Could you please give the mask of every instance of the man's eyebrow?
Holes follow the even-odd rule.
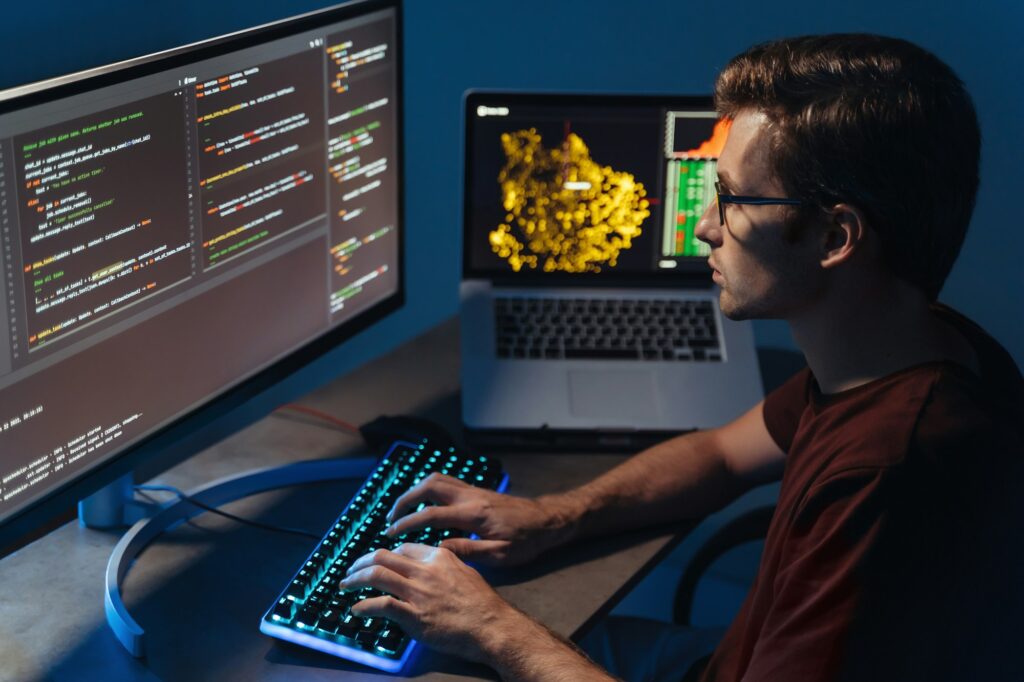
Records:
[[[718,170],[720,171],[716,171],[719,183],[724,186],[731,189],[733,186],[732,180],[728,174],[728,173]]]

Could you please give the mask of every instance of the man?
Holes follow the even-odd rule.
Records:
[[[450,526],[477,533],[481,540],[448,540],[440,550],[412,544],[360,558],[342,584],[349,588],[373,586],[391,594],[354,606],[362,614],[387,616],[433,647],[490,665],[505,679],[556,680],[604,679],[607,675],[585,656],[503,601],[463,559],[483,564],[518,564],[570,540],[707,515],[756,485],[783,479],[755,585],[703,674],[706,680],[1024,679],[1024,665],[1013,645],[1024,604],[1022,433],[1024,381],[1006,352],[973,323],[934,301],[963,241],[977,189],[980,135],[971,100],[952,71],[931,54],[904,41],[865,35],[836,35],[785,40],[757,46],[731,61],[716,81],[716,106],[734,123],[718,164],[719,196],[697,225],[697,236],[711,246],[710,261],[723,313],[734,319],[787,319],[809,367],[728,426],[675,438],[641,453],[610,472],[571,492],[529,500],[479,490],[435,474],[395,502],[391,532],[398,535],[426,526]],[[436,504],[403,516],[424,501]]]

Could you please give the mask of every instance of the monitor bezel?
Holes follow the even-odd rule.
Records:
[[[0,91],[0,114],[105,87],[301,33],[382,10],[394,10],[396,46],[395,83],[398,102],[396,109],[396,161],[398,166],[397,231],[398,249],[397,290],[347,321],[327,331],[242,382],[210,397],[206,402],[89,469],[51,489],[40,498],[0,520],[0,558],[15,550],[42,528],[48,533],[54,520],[84,498],[129,473],[140,470],[149,478],[197,453],[266,415],[274,406],[263,405],[270,397],[270,390],[405,304],[405,172],[404,145],[403,16],[401,0],[355,0],[347,3],[313,11],[187,45]]]
[[[528,287],[563,286],[567,285],[589,288],[630,286],[699,287],[710,287],[714,284],[705,257],[693,257],[680,262],[679,268],[657,272],[639,273],[608,271],[597,274],[548,273],[526,270],[516,273],[508,270],[475,267],[471,261],[470,248],[473,227],[471,223],[471,194],[469,187],[475,117],[473,113],[479,105],[530,105],[557,106],[561,104],[577,106],[661,106],[681,109],[714,111],[712,95],[693,95],[609,92],[522,91],[514,90],[470,89],[463,94],[462,141],[462,275],[465,280],[486,280],[496,284]]]

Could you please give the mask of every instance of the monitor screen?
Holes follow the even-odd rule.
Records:
[[[728,131],[729,121],[719,120],[709,97],[597,95],[506,94],[474,92],[467,94],[465,116],[465,272],[471,276],[571,277],[585,282],[625,276],[664,277],[697,272],[708,277],[706,263],[710,248],[695,237],[694,226],[714,197],[715,163]]]
[[[0,93],[0,452],[0,523],[255,377],[330,345],[400,301],[400,146],[398,9],[393,2],[363,2],[350,9],[330,10],[40,86]]]

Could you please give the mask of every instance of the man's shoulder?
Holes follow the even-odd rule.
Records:
[[[923,365],[905,370],[839,394],[824,396],[813,393],[799,432],[793,443],[794,454],[801,452],[811,453],[818,460],[819,477],[832,475],[847,469],[881,468],[901,464],[912,447],[917,426],[927,408],[935,386],[941,381],[942,368],[930,365]]]
[[[927,460],[937,458],[969,459],[975,463],[984,458],[995,448],[1005,451],[1015,451],[1020,455],[1024,449],[1024,410],[1021,403],[994,391],[965,368],[952,366],[937,376],[913,431],[913,448]]]
[[[1021,410],[1024,405],[1024,378],[1009,352],[983,328],[974,321],[957,311],[945,305],[936,303],[932,307],[932,312],[938,319],[952,327],[966,340],[973,349],[977,362],[976,372],[961,372],[958,377],[950,377],[961,381],[962,385],[976,383],[991,400],[1006,408]],[[954,388],[957,382],[953,381],[949,385]]]
[[[977,447],[998,442],[1003,449],[1016,447],[1020,451],[1024,433],[1024,380],[1009,354],[979,326],[947,306],[935,306],[935,313],[961,331],[974,348],[980,360],[980,373],[954,361],[943,360],[921,363],[835,396],[822,396],[815,391],[812,377],[801,436],[797,441],[820,452],[823,448],[831,460],[822,473],[834,473],[845,468],[886,467],[905,463],[908,456],[926,453],[934,457],[969,456]],[[915,464],[929,459],[915,455]]]
[[[945,363],[934,382],[915,429],[915,440],[924,453],[941,453],[947,456],[975,457],[978,450],[996,447],[1021,451],[1024,438],[1024,379],[1009,353],[976,323],[946,306],[936,305],[932,309],[940,318],[957,328],[973,347],[978,359],[977,372],[955,363]]]
[[[1024,460],[1024,415],[993,398],[982,383],[965,368],[948,363],[933,363],[905,374],[862,395],[860,400],[846,402],[821,411],[793,443],[803,451],[802,469],[815,470],[808,483],[815,485],[850,477],[898,475],[947,481],[952,486],[960,475],[973,477],[995,475],[1000,471],[1020,471],[1020,460]]]

